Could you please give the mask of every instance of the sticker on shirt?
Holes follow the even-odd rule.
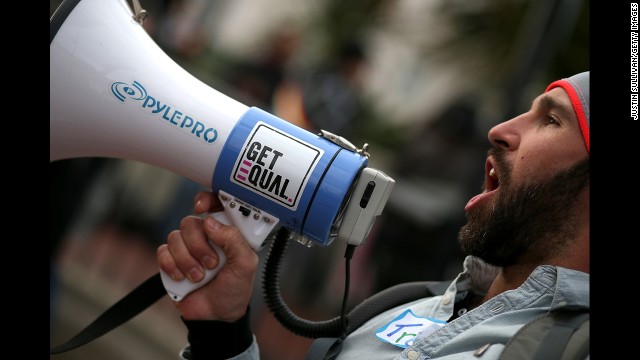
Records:
[[[422,338],[430,334],[446,324],[446,321],[426,317],[416,316],[410,309],[406,309],[403,313],[399,315],[390,322],[377,330],[375,335],[381,340],[402,348],[406,348],[412,345],[415,339],[419,336]]]

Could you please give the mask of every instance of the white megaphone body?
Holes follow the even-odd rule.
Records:
[[[50,161],[83,157],[107,157],[139,161],[166,169],[211,188],[220,198],[226,210],[213,215],[224,223],[236,225],[257,252],[276,225],[285,226],[298,236],[300,242],[325,246],[337,238],[354,245],[362,245],[376,217],[382,212],[395,181],[380,171],[368,167],[366,147],[358,149],[347,141],[328,132],[313,134],[258,108],[247,106],[211,88],[188,73],[163,52],[136,20],[126,0],[65,0],[52,17],[50,24]],[[224,264],[224,254],[216,247],[221,259],[219,268],[208,271],[204,280],[197,284],[186,281],[177,282],[162,273],[163,284],[172,299],[177,301],[210,280]]]

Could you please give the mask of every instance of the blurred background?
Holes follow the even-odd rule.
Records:
[[[140,0],[149,15],[143,26],[158,45],[187,71],[215,89],[247,105],[257,106],[314,133],[324,129],[344,137],[356,145],[370,144],[370,166],[384,171],[397,181],[390,199],[364,244],[356,250],[351,266],[349,309],[377,291],[405,281],[451,279],[459,273],[463,256],[458,249],[457,231],[464,222],[464,204],[481,189],[489,128],[529,108],[530,103],[551,81],[589,69],[589,0],[324,0],[308,1],[286,0]],[[154,252],[184,216],[192,212],[193,196],[204,187],[151,165],[116,159],[85,158],[50,162],[50,344],[55,347],[70,338],[158,270]],[[310,320],[325,320],[339,315],[344,283],[344,245],[336,242],[325,248],[290,244],[281,272],[281,291],[286,302],[297,315]],[[171,301],[166,296],[134,319],[84,347],[50,358],[54,359],[176,359],[179,349],[186,344],[186,332]],[[263,303],[260,271],[252,303],[252,323],[264,360],[303,359],[312,339],[296,336],[280,325]],[[62,1],[50,0],[50,16]],[[263,264],[266,251],[259,254]]]

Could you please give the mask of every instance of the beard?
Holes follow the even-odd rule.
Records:
[[[461,248],[465,253],[476,256],[493,265],[503,267],[519,263],[541,263],[550,255],[557,255],[576,234],[578,227],[574,214],[585,209],[575,209],[580,192],[589,184],[589,158],[577,163],[569,169],[561,172],[547,180],[535,179],[519,186],[514,185],[511,180],[511,167],[505,160],[505,151],[501,148],[491,148],[488,154],[494,156],[500,170],[500,191],[491,209],[489,204],[483,204],[467,213],[467,224],[462,227],[458,237]]]

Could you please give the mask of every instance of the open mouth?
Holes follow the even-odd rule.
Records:
[[[498,173],[495,168],[491,161],[487,161],[487,175],[485,181],[485,185],[486,187],[485,191],[489,192],[497,189],[499,186],[500,181],[499,180]]]
[[[465,211],[471,211],[477,204],[482,202],[493,196],[493,193],[497,190],[500,185],[500,180],[498,175],[499,171],[495,167],[493,158],[489,157],[486,161],[485,166],[485,176],[484,187],[483,191],[479,194],[473,197],[469,200],[465,206]]]

